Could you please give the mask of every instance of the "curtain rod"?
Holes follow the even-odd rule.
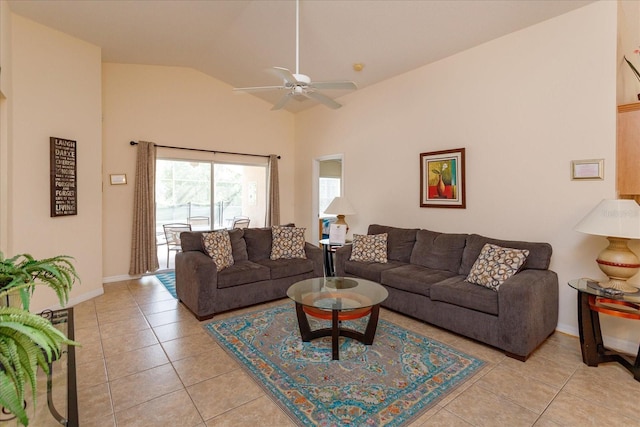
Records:
[[[245,156],[262,157],[269,158],[269,155],[250,154],[244,153],[232,152],[213,150],[199,149],[193,148],[170,146],[154,144],[157,147],[184,150],[193,151],[213,153],[239,155]],[[130,141],[130,145],[134,146],[139,143],[135,141]],[[281,159],[281,155],[277,155],[277,159]]]

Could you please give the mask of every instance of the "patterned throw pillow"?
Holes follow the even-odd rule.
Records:
[[[221,271],[228,267],[232,266],[235,263],[232,255],[232,248],[230,238],[228,231],[225,229],[211,232],[203,233],[202,237],[203,247],[205,251],[213,260],[216,265],[218,271]]]
[[[352,250],[350,258],[351,261],[387,263],[387,233],[381,233],[383,234],[369,235],[363,235],[353,234]]]
[[[270,260],[301,258],[306,260],[305,245],[305,239],[304,235],[306,228],[279,226],[272,226],[272,248],[270,256]]]
[[[484,246],[480,254],[472,267],[466,280],[471,283],[477,284],[488,288],[497,291],[502,283],[518,272],[525,262],[526,258],[529,254],[529,250],[524,250],[509,248],[505,248],[495,245],[487,243]]]

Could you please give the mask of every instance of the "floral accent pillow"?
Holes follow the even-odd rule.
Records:
[[[304,235],[306,228],[279,226],[272,226],[272,247],[270,257],[271,260],[284,259],[290,259],[297,258],[306,259],[305,246],[305,239]]]
[[[352,250],[350,258],[351,261],[387,263],[387,241],[388,233],[381,233],[383,234],[369,235],[363,235],[353,234]]]
[[[525,262],[530,250],[524,250],[509,248],[505,248],[495,245],[487,243],[484,246],[480,254],[472,267],[466,280],[471,283],[477,284],[488,288],[497,291],[502,283],[518,272]]]
[[[216,265],[218,271],[221,271],[228,267],[232,266],[235,263],[232,255],[232,248],[230,238],[228,231],[225,229],[211,232],[203,233],[202,237],[203,247],[205,251],[212,259]]]

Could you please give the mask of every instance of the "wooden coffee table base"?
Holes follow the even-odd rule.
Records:
[[[314,339],[328,336],[332,336],[332,360],[339,360],[339,337],[342,336],[357,340],[366,345],[373,344],[378,322],[380,304],[369,307],[345,311],[340,309],[328,310],[324,310],[312,307],[306,306],[296,302],[296,311],[301,337],[303,342],[308,342]],[[347,328],[340,327],[342,320],[351,320],[363,317],[370,314],[370,317],[365,332],[363,333]],[[313,317],[319,318],[327,320],[331,319],[332,324],[331,328],[324,328],[312,331],[307,318],[307,314]]]

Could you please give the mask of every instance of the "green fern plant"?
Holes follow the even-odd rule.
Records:
[[[30,299],[37,285],[46,285],[55,291],[62,306],[66,305],[72,286],[79,277],[72,263],[73,258],[63,255],[36,261],[30,254],[21,254],[7,259],[0,251],[0,302],[5,303],[12,295],[18,295],[22,307],[0,306],[0,404],[17,418],[22,425],[28,426],[29,420],[23,404],[27,385],[31,388],[34,404],[36,399],[36,375],[38,366],[48,373],[48,363],[59,358],[62,344],[77,345],[52,325],[52,323],[38,315],[29,312]]]

